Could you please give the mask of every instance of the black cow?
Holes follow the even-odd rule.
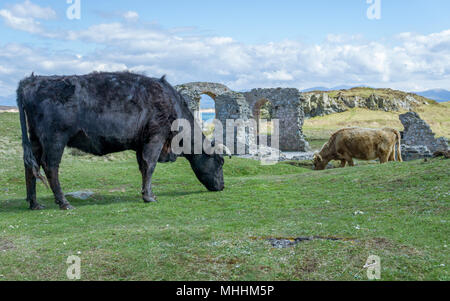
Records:
[[[46,183],[46,179],[39,173],[42,165],[58,206],[62,209],[73,209],[62,192],[58,177],[58,170],[65,146],[76,148],[88,153],[100,156],[126,150],[136,150],[137,159],[142,176],[142,194],[145,202],[154,202],[155,198],[152,192],[151,178],[157,162],[175,161],[170,144],[175,133],[170,130],[174,119],[187,119],[194,128],[198,126],[183,97],[163,78],[157,79],[127,72],[121,73],[94,73],[82,76],[32,76],[20,81],[17,93],[17,102],[20,114],[27,192],[27,200],[30,204],[30,208],[35,210],[44,208],[36,200],[36,177]],[[224,159],[222,155],[210,155],[204,154],[182,154],[189,162],[198,179],[209,191],[220,191],[224,189],[223,170]]]

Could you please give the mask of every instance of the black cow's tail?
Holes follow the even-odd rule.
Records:
[[[28,136],[27,129],[27,121],[25,113],[25,109],[23,103],[24,99],[22,83],[20,83],[17,92],[17,104],[20,116],[20,120],[22,135],[23,159],[25,168],[28,168],[32,170],[34,176],[42,181],[48,189],[47,179],[41,175],[40,171],[40,167],[35,158],[32,149],[31,143]]]

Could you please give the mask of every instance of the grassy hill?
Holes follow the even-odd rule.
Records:
[[[346,127],[356,126],[374,128],[391,127],[399,130],[403,130],[403,126],[399,119],[399,115],[405,112],[394,112],[374,111],[366,109],[357,108],[351,109],[345,112],[307,119],[304,124],[303,129],[313,148],[319,148],[329,138],[332,133],[341,128]],[[418,107],[415,111],[429,124],[438,137],[442,136],[450,139],[450,102],[427,105]]]
[[[174,164],[158,165],[154,179],[154,188],[159,201],[155,204],[143,204],[140,195],[141,178],[133,153],[127,152],[102,158],[87,156],[75,157],[66,152],[61,168],[61,182],[65,192],[90,189],[96,194],[86,201],[69,199],[77,210],[69,212],[58,210],[51,193],[39,183],[38,198],[48,209],[38,212],[29,211],[24,200],[25,192],[23,165],[21,157],[18,115],[13,113],[1,113],[0,122],[0,280],[66,280],[67,257],[74,254],[81,258],[82,280],[367,280],[363,267],[369,255],[381,256],[381,280],[450,280],[448,251],[450,195],[448,184],[450,180],[450,161],[438,159],[381,165],[368,165],[317,172],[285,163],[272,166],[261,166],[258,162],[244,159],[226,159],[225,172],[226,190],[218,193],[207,192],[194,177],[186,160],[180,159]],[[306,241],[292,247],[280,249],[272,247],[267,238],[294,238],[301,236],[318,236],[344,239]]]
[[[354,88],[348,89],[336,90],[326,91],[324,92],[330,96],[328,97],[334,98],[340,96],[344,98],[352,98],[357,97],[364,98],[368,98],[373,95],[380,97],[387,100],[402,99],[406,99],[407,95],[412,97],[421,103],[435,104],[437,102],[423,96],[413,93],[397,90],[386,88],[355,87]],[[311,91],[307,93],[325,93],[322,91]]]
[[[419,95],[391,89],[377,89],[365,87],[358,87],[345,90],[319,91],[315,91],[303,93],[304,98],[302,104],[304,115],[310,118],[324,116],[339,113],[346,112],[354,108],[367,109],[375,111],[390,112],[396,112],[414,110],[420,109],[422,106],[433,105],[437,104],[437,102]]]

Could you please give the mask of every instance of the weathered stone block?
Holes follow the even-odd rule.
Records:
[[[400,120],[404,126],[404,130],[402,133],[402,144],[413,146],[420,146],[422,145],[427,147],[431,153],[438,151],[444,151],[448,150],[448,141],[444,138],[440,138],[436,139],[435,136],[430,127],[425,121],[421,119],[419,115],[415,112],[409,112],[404,114],[400,115]]]

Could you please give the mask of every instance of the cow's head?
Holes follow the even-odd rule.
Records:
[[[191,155],[185,156],[189,161],[194,172],[198,179],[208,190],[213,191],[222,191],[224,187],[223,169],[224,159],[222,155],[215,154],[211,155],[205,154],[199,155]]]
[[[318,153],[317,153],[315,154],[314,155],[313,161],[314,169],[317,170],[324,170],[326,167],[329,161],[324,160],[322,156]]]
[[[218,144],[213,140],[210,145],[213,147],[214,153],[210,155],[205,153],[201,155],[188,156],[187,158],[191,164],[193,170],[199,180],[208,190],[213,191],[222,191],[224,188],[223,167],[224,163],[223,153],[231,158],[232,154],[228,147],[222,144]]]

